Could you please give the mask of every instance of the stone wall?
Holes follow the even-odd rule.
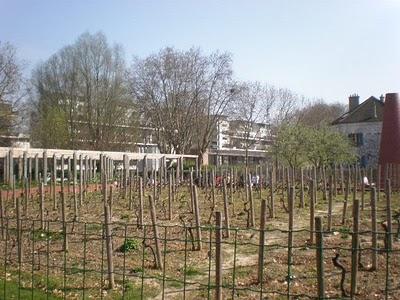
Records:
[[[360,158],[365,157],[367,163],[367,167],[371,166],[375,166],[378,164],[379,156],[380,138],[381,136],[382,122],[363,122],[361,123],[353,123],[341,124],[333,125],[333,129],[334,128],[345,135],[361,133],[363,134],[363,145],[357,147],[357,151]]]

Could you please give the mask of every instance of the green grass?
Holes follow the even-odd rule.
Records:
[[[124,220],[129,220],[130,216],[127,214],[123,214],[122,216],[121,214],[121,219]]]
[[[192,266],[187,266],[185,272],[186,275],[189,276],[194,276],[204,274],[201,271],[196,268]],[[182,270],[183,272],[183,269]]]
[[[254,267],[250,266],[241,266],[236,268],[236,278],[245,278],[249,277],[252,273],[254,269]]]
[[[180,281],[170,280],[172,281],[167,281],[167,285],[171,287],[176,288],[178,289],[183,287],[185,285]]]
[[[98,223],[87,223],[86,227],[87,231],[98,231],[102,229],[102,224]]]
[[[125,285],[125,289],[124,298],[127,299],[141,299],[141,284],[128,283]],[[146,299],[153,298],[158,295],[159,291],[159,289],[154,287],[149,288],[151,287],[144,285],[143,292],[143,298]],[[117,292],[118,291],[114,291],[109,294],[109,297],[106,298],[108,299],[121,299],[122,293],[121,291]]]
[[[55,290],[62,292],[63,286],[62,278],[49,277],[48,279],[42,275],[34,275],[34,282],[33,299],[38,300],[50,299],[51,300],[63,299],[64,298],[55,296],[52,292]],[[32,291],[30,287],[20,288],[19,290],[17,275],[15,271],[11,271],[11,280],[6,282],[6,295],[4,298],[4,279],[0,279],[0,300],[7,299],[18,299],[18,293],[20,293],[19,299],[23,300],[26,299],[32,299]],[[141,284],[127,283],[125,290],[125,299],[141,299]],[[143,288],[143,293],[144,299],[152,298],[159,294],[159,288],[152,286],[151,287],[145,284]],[[121,299],[122,293],[120,289],[112,291],[108,290],[107,289],[108,295],[105,299]],[[29,285],[31,281],[31,274],[25,273],[21,273],[21,282],[25,282],[25,285]],[[66,291],[68,300],[68,293],[73,292],[80,294],[82,289],[67,286]],[[89,297],[93,293],[97,296],[98,292],[90,289],[86,289],[86,295]],[[45,290],[48,283],[49,296],[48,298]]]
[[[121,252],[125,253],[126,252],[132,252],[139,249],[140,242],[136,239],[126,239],[122,245],[120,246],[118,250]]]
[[[20,299],[32,299],[32,290],[29,288],[22,288],[21,286],[20,290],[17,282],[9,281],[6,282],[6,289],[5,287],[6,294],[4,298],[4,280],[0,278],[0,299],[18,299],[18,293],[20,293]],[[59,299],[63,299],[49,294],[48,299],[46,293],[42,290],[38,289],[34,289],[33,294],[33,299],[38,300],[42,300],[49,299],[54,300]]]
[[[39,229],[34,231],[32,237],[31,235],[31,239],[33,239],[36,241],[57,240],[59,240],[63,239],[63,233],[61,232],[48,232],[45,230]]]
[[[347,239],[350,235],[351,231],[350,228],[344,227],[340,227],[342,228],[338,228],[340,229],[338,230],[341,235],[342,240],[343,239]]]

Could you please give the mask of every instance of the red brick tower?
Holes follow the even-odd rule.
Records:
[[[383,169],[385,165],[390,164],[400,164],[400,101],[398,93],[387,93],[385,99],[381,137],[380,144],[379,163]]]

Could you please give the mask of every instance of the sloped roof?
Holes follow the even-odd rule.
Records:
[[[375,97],[371,96],[351,111],[345,113],[331,123],[333,125],[350,123],[371,122],[379,122],[383,120],[383,111],[384,103]]]

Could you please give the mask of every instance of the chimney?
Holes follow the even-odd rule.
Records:
[[[351,111],[355,109],[359,104],[359,96],[356,94],[352,94],[354,95],[350,95],[349,100],[349,111]]]
[[[400,134],[399,136],[400,128],[400,101],[399,94],[395,93],[388,93],[385,98],[385,102],[383,114],[383,120],[380,144],[379,162],[382,166],[382,171],[386,164],[400,164]]]
[[[383,93],[380,97],[380,101],[383,102],[384,102],[385,97],[384,97]]]

